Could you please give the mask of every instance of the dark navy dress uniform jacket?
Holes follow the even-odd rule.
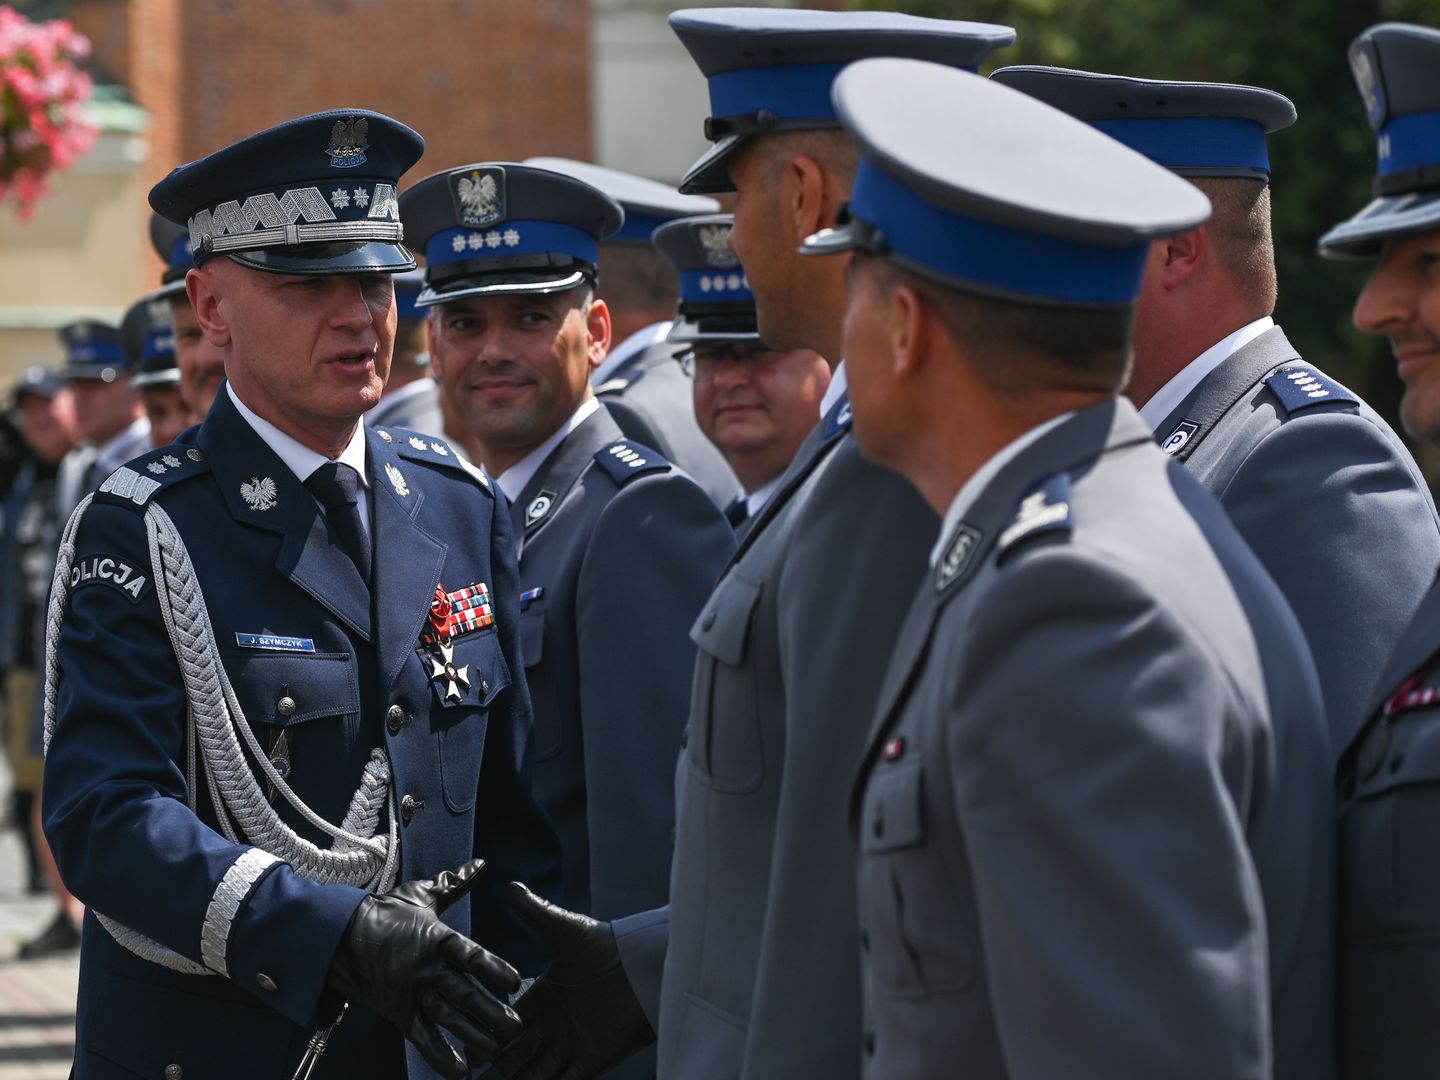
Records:
[[[518,583],[506,503],[441,442],[394,429],[366,431],[375,571],[367,588],[309,493],[221,393],[205,424],[128,465],[135,475],[161,483],[140,505],[116,491],[97,495],[76,535],[76,568],[60,637],[58,718],[46,768],[46,830],[69,888],[91,908],[85,921],[77,1013],[77,1078],[177,1075],[208,1078],[289,1077],[321,1013],[322,992],[333,952],[364,893],[348,886],[316,884],[281,864],[266,869],[243,899],[230,925],[225,955],[230,977],[187,975],[140,959],[116,943],[92,915],[97,910],[193,961],[201,961],[201,931],[218,884],[246,849],[220,835],[204,778],[187,806],[185,697],[154,587],[143,514],[151,501],[169,513],[189,549],[225,672],[261,745],[271,749],[284,735],[291,787],[326,821],[341,823],[372,748],[385,747],[394,773],[391,812],[409,795],[400,826],[400,880],[428,877],[478,855],[490,864],[470,903],[452,907],[445,920],[532,975],[544,958],[502,899],[505,883],[515,877],[558,897],[558,853],[552,829],[530,794],[531,714],[519,656]],[[482,583],[489,589],[495,624],[455,638],[453,658],[471,674],[459,702],[445,703],[447,685],[433,681],[420,638],[438,584],[451,591]],[[392,1027],[353,1006],[315,1076],[395,1077],[434,1075]],[[304,650],[242,647],[239,634],[299,638]],[[330,844],[279,799],[271,800],[288,824],[314,843]]]

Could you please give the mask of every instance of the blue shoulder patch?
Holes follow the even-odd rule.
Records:
[[[1266,384],[1279,399],[1289,414],[1319,405],[1342,404],[1359,404],[1359,400],[1348,389],[1319,370],[1307,366],[1291,364],[1281,367],[1265,380]]]
[[[651,472],[666,471],[671,468],[670,463],[656,451],[628,439],[620,439],[604,447],[595,453],[594,458],[618,485],[622,486],[638,476]]]
[[[455,450],[444,440],[401,428],[376,427],[371,429],[379,439],[393,448],[397,455],[404,459],[462,472],[493,496],[490,479],[481,466],[476,466]]]
[[[95,494],[95,502],[144,507],[157,492],[190,477],[208,473],[204,452],[199,447],[173,444],[147,452],[115,470],[101,484]]]
[[[1030,491],[1021,501],[1014,516],[1000,534],[997,544],[997,560],[1003,560],[1009,551],[1022,542],[1043,534],[1063,534],[1068,537],[1073,528],[1070,507],[1071,483],[1069,473],[1057,473]]]
[[[839,400],[828,423],[823,438],[828,440],[847,429],[851,426],[853,417],[847,391]]]

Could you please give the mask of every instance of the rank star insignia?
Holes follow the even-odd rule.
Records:
[[[462,687],[467,690],[471,686],[468,669],[469,665],[456,666],[453,657],[453,646],[446,642],[440,642],[436,647],[439,657],[430,656],[431,669],[430,680],[439,683],[443,682],[446,686],[444,697],[446,703],[457,703],[463,700]]]
[[[164,465],[168,466],[170,468],[178,468],[180,465],[180,461],[172,455],[167,454],[161,459]]]
[[[409,444],[413,449],[422,450],[426,449],[426,444],[424,440],[413,436],[408,439]]]

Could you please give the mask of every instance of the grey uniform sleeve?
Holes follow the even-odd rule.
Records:
[[[1113,1080],[1122,1076],[1206,1080],[1269,1077],[1268,995],[1263,907],[1231,786],[1247,789],[1248,748],[1241,703],[1231,679],[1195,636],[1127,575],[1067,548],[1050,548],[1004,570],[1007,584],[980,602],[966,630],[971,640],[951,688],[946,752],[973,877],[980,950],[1008,1075],[1015,1080]]]

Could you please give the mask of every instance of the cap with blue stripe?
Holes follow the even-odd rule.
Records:
[[[1348,220],[1332,228],[1319,240],[1320,253],[1331,257],[1374,255],[1388,237],[1440,228],[1440,73],[1440,30],[1410,24],[1388,23],[1371,27],[1358,36],[1348,49],[1350,66],[1370,124],[1377,136],[1377,173],[1372,188],[1374,199]]]
[[[399,206],[407,234],[424,250],[426,265],[425,287],[415,302],[422,307],[475,294],[559,292],[587,281],[594,283],[600,242],[618,231],[625,215],[615,200],[585,182],[552,170],[511,163],[476,163],[429,176],[404,193]]]
[[[165,265],[161,278],[162,287],[161,292],[166,297],[184,292],[185,288],[184,282],[187,272],[195,265],[191,253],[191,242],[188,229],[153,212],[150,217],[149,234],[152,248]]]
[[[60,327],[59,334],[64,352],[64,362],[59,374],[67,380],[86,379],[110,383],[126,373],[127,363],[117,327],[95,320],[82,320]]]
[[[196,267],[220,254],[253,269],[288,274],[366,273],[412,269],[416,262],[404,245],[397,200],[398,180],[423,154],[424,140],[407,126],[378,112],[343,108],[284,122],[176,169],[150,190],[150,206],[164,218],[186,226]]]
[[[175,357],[175,341],[170,309],[163,289],[140,299],[127,310],[120,329],[121,345],[132,373],[131,384],[133,388],[179,383],[179,373]]]
[[[674,220],[654,232],[654,243],[676,268],[679,276],[679,313],[666,339],[677,342],[712,341],[758,341],[755,300],[737,256],[727,245],[733,222],[732,214],[712,214]]]
[[[647,178],[587,162],[567,158],[542,156],[527,158],[525,164],[569,175],[601,191],[619,203],[625,213],[624,221],[618,231],[606,238],[606,244],[650,245],[653,231],[673,219],[720,212],[720,203],[708,197],[682,194],[673,187]]]
[[[715,143],[686,174],[679,190],[689,193],[734,191],[728,172],[728,159],[744,140],[758,134],[839,127],[830,92],[834,79],[847,64],[868,57],[909,57],[974,70],[990,53],[1015,41],[1014,29],[994,24],[925,18],[888,12],[843,12],[752,8],[683,9],[668,16],[670,25],[707,79],[711,113],[705,124],[706,137]]]
[[[963,71],[921,61],[876,58],[850,66],[835,82],[837,114],[860,148],[861,157],[850,203],[841,224],[807,239],[801,250],[816,256],[858,249],[889,258],[921,275],[967,292],[1062,306],[1124,306],[1136,299],[1151,239],[1201,224],[1211,212],[1207,198],[1193,185],[1091,127],[1011,88]]]
[[[1285,96],[1263,88],[1232,84],[1144,79],[1043,66],[1013,66],[996,70],[990,78],[1073,115],[1179,175],[1193,177],[1235,177],[1269,180],[1271,170],[1266,136],[1293,125],[1297,115],[1293,103]]]

